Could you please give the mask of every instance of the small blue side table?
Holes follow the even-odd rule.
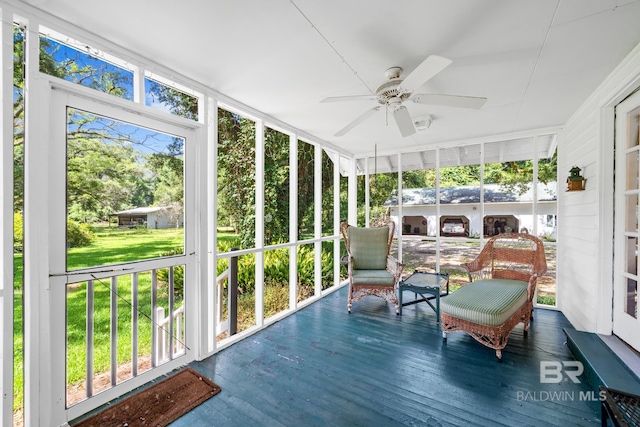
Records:
[[[421,272],[416,270],[407,278],[399,282],[398,292],[399,308],[399,314],[402,315],[402,307],[425,301],[435,312],[437,316],[437,322],[440,323],[440,298],[449,294],[449,273],[433,273]],[[415,300],[403,303],[403,290],[413,291],[415,295]],[[435,306],[431,303],[431,299],[435,299]],[[419,293],[421,298],[417,298]]]

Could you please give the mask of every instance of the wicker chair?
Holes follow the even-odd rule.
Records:
[[[520,321],[524,324],[524,333],[527,333],[533,310],[533,300],[538,278],[546,273],[547,267],[543,244],[539,238],[528,234],[501,234],[488,240],[478,257],[473,261],[464,265],[468,271],[470,283],[443,299],[441,310],[443,338],[445,341],[447,332],[464,331],[482,344],[496,350],[497,360],[502,361],[502,350],[506,345],[510,333]]]
[[[403,269],[403,264],[389,254],[395,229],[395,224],[392,220],[382,227],[369,227],[365,228],[352,226],[346,223],[341,224],[341,231],[348,254],[348,271],[349,283],[348,310],[350,314],[353,303],[368,295],[375,295],[395,305],[396,314],[399,313],[397,290],[398,283]]]

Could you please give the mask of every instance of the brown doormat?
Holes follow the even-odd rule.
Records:
[[[148,426],[166,426],[205,401],[220,392],[221,388],[210,380],[191,368],[186,368],[154,385],[142,390],[77,424],[73,427],[84,427],[125,426],[129,427]]]

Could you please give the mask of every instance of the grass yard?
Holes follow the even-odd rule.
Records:
[[[184,234],[184,228],[160,229],[156,230],[143,228],[135,229],[122,229],[105,226],[91,227],[97,238],[90,246],[69,249],[67,255],[68,270],[106,265],[117,264],[134,261],[154,258],[183,246]]]
[[[123,263],[132,261],[155,258],[183,246],[183,229],[164,229],[158,230],[136,229],[120,229],[104,226],[93,227],[97,239],[88,247],[70,248],[67,253],[68,270]],[[86,318],[86,282],[69,285],[67,298],[68,346],[67,353],[68,357],[67,368],[68,384],[76,384],[84,381],[86,338],[85,334]],[[94,369],[96,373],[108,371],[110,366],[110,295],[111,281],[94,281],[95,318],[94,322]],[[14,258],[14,343],[14,369],[15,373],[14,400],[14,409],[20,409],[23,404],[23,391],[22,286],[22,254],[16,254]],[[118,303],[118,363],[124,363],[131,360],[131,342],[132,308],[126,301],[131,302],[131,275],[122,275],[117,280],[117,292],[120,297]],[[151,273],[140,273],[139,278],[139,306],[140,310],[138,331],[139,345],[138,356],[147,359],[151,349],[151,302]],[[165,288],[159,290],[159,305],[168,306],[168,296]]]

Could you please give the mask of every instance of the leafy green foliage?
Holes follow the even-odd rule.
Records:
[[[315,147],[308,143],[299,140],[298,148],[298,239],[305,239],[313,235],[315,219],[314,204],[314,200],[315,194],[314,190],[315,182]]]
[[[538,295],[537,298],[537,304],[553,306],[557,305],[556,304],[556,298],[555,294],[551,294],[553,295]]]
[[[67,223],[67,244],[71,247],[81,247],[90,245],[94,241],[96,237],[92,231],[88,224],[82,223],[76,221],[70,220]]]
[[[334,234],[333,226],[334,208],[334,188],[333,184],[334,176],[334,169],[335,165],[324,149],[322,152],[322,174],[321,178],[322,186],[322,208],[321,213],[322,223],[322,235],[330,235]]]
[[[148,94],[153,98],[154,102],[159,103],[169,108],[169,110],[172,114],[194,120],[198,121],[198,99],[195,97],[163,84],[147,79],[147,83],[149,86]]]
[[[264,204],[265,220],[264,243],[268,245],[289,240],[289,196],[290,192],[289,153],[290,140],[289,136],[277,131],[267,128],[265,132],[265,141],[264,164],[265,173],[264,186]]]
[[[254,248],[255,211],[255,122],[225,110],[218,109],[218,124],[219,128],[218,141],[218,221],[220,226],[232,226],[235,232],[241,236],[240,248]]]
[[[174,295],[177,301],[182,301],[184,297],[184,265],[179,265],[174,267],[173,268],[173,279]],[[157,279],[168,288],[170,276],[170,272],[168,268],[164,268],[157,271]],[[184,252],[182,246],[169,251],[160,253],[160,257],[165,257],[178,255],[182,255]]]
[[[23,246],[23,219],[22,214],[18,212],[14,212],[13,219],[13,238],[14,250],[17,251]]]

